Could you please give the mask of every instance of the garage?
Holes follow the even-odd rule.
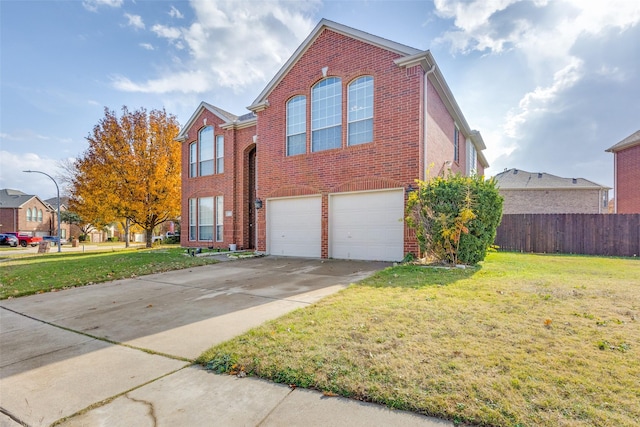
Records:
[[[333,194],[329,198],[329,256],[333,258],[345,259],[392,261],[401,261],[404,256],[404,189],[395,189],[394,190]]]
[[[321,257],[321,196],[305,197],[274,199],[267,200],[267,252],[272,255],[285,256],[312,257]]]

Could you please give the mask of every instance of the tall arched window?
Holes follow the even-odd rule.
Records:
[[[28,208],[26,212],[26,221],[32,221],[32,212],[31,208]]]
[[[294,97],[287,102],[286,112],[287,128],[286,155],[289,156],[306,153],[306,97],[298,95]]]
[[[40,210],[38,210],[38,217],[37,221],[39,222],[43,222],[43,212],[40,208]]]
[[[373,141],[373,77],[369,76],[363,76],[350,83],[348,87],[348,145],[354,145],[366,143]]]
[[[214,173],[214,134],[212,126],[208,126],[199,131],[199,171],[200,176],[210,175]]]
[[[315,152],[335,148],[340,148],[342,144],[342,93],[341,78],[332,77],[323,80],[316,84],[312,89],[312,106],[311,110],[312,142],[312,151]]]

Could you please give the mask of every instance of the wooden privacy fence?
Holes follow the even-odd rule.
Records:
[[[501,224],[498,228],[495,243],[501,250],[525,252],[546,253],[560,253],[617,256],[640,256],[640,214],[509,214],[503,215]]]

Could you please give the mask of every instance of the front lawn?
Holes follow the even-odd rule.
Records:
[[[240,371],[295,386],[324,390],[328,395],[337,394],[461,422],[501,426],[640,426],[640,260],[596,257],[493,253],[478,268],[449,270],[407,265],[389,268],[314,305],[296,311],[205,352],[198,361],[216,371]]]
[[[64,288],[121,279],[208,264],[218,262],[211,257],[187,257],[185,249],[161,247],[160,249],[141,249],[77,252],[52,252],[44,254],[31,254],[25,253],[0,261],[0,299],[15,297]]]

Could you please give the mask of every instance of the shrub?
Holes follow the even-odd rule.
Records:
[[[445,178],[437,177],[425,182],[418,181],[419,186],[418,190],[410,194],[407,208],[408,224],[416,229],[416,235],[422,252],[432,258],[453,263],[476,264],[484,259],[489,248],[495,238],[496,230],[502,215],[502,199],[497,190],[494,179],[486,180],[480,176],[465,177],[458,174]]]

